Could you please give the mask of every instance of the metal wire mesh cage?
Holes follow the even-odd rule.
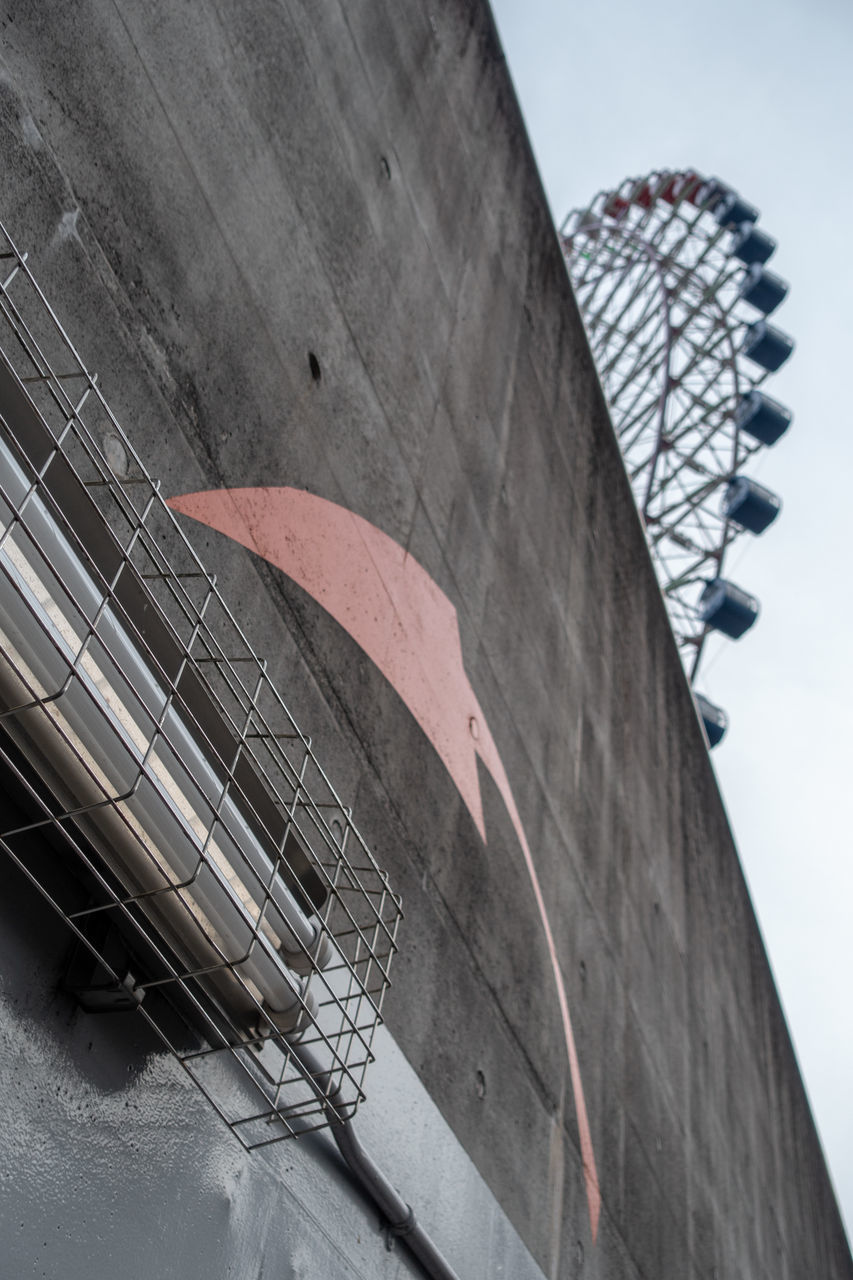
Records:
[[[68,923],[76,941],[65,982],[89,1010],[138,1009],[248,1148],[349,1118],[359,1102],[394,950],[401,908],[311,748],[166,505],[5,230],[0,230],[5,277],[0,288],[0,748],[10,800],[0,834],[2,847]]]
[[[764,319],[787,295],[787,283],[762,268],[776,242],[753,226],[759,212],[718,181],[690,172],[660,171],[599,193],[588,206],[570,212],[560,230],[564,254],[614,423],[685,668],[695,677],[708,631],[699,603],[707,580],[719,577],[729,548],[745,527],[730,517],[722,498],[725,488],[769,438],[753,435],[745,425],[745,407],[768,400],[757,389],[790,352],[793,343]]]

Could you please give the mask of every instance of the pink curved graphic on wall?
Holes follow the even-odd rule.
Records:
[[[592,1235],[596,1238],[600,1206],[600,1192],[568,1003],[553,936],[532,855],[499,753],[464,668],[457,614],[451,602],[417,561],[390,537],[358,515],[334,503],[301,490],[283,487],[230,489],[189,494],[170,499],[169,507],[230,537],[279,568],[321,604],[364,650],[405,702],[447,768],[485,843],[486,839],[477,766],[478,755],[501,793],[521,847],[548,947],[561,1014],[577,1116]]]

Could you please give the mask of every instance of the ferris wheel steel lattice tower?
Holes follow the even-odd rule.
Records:
[[[690,172],[660,171],[598,194],[589,206],[569,213],[560,231],[565,260],[584,321],[685,670],[694,684],[708,637],[713,630],[737,639],[755,623],[760,608],[753,596],[724,577],[724,565],[735,539],[763,533],[780,513],[780,499],[745,473],[756,452],[775,443],[791,423],[791,413],[762,390],[766,378],[783,364],[793,349],[793,340],[767,320],[788,294],[788,284],[765,267],[777,244],[757,224],[759,212],[721,181]],[[728,723],[724,712],[697,693],[697,703],[711,746],[721,739]]]

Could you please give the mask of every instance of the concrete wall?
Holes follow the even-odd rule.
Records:
[[[464,1274],[499,1275],[511,1253],[488,1245],[504,1215],[543,1272],[552,1277],[851,1277],[853,1267],[740,868],[655,581],[490,16],[482,3],[260,3],[20,2],[3,20],[0,140],[4,178],[0,213],[147,463],[170,495],[229,486],[289,485],[327,498],[370,520],[420,562],[457,609],[465,668],[505,765],[546,901],[572,1016],[602,1199],[597,1241],[592,1239],[573,1092],[546,941],[516,833],[494,781],[481,769],[487,844],[411,712],[343,628],[283,573],[198,525],[192,537],[274,672],[407,909],[386,1021],[423,1089],[497,1202],[480,1221],[467,1192],[449,1200],[417,1171],[424,1149],[414,1137],[409,1170],[452,1242],[467,1239]],[[4,904],[4,1099],[20,1122],[6,1167],[16,1275],[408,1275],[405,1256],[386,1252],[372,1218],[320,1142],[266,1157],[243,1156],[182,1075],[129,1022],[95,1023],[55,991],[66,938],[12,874]],[[406,1146],[398,1112],[383,1155]],[[311,1231],[327,1205],[336,1225]]]

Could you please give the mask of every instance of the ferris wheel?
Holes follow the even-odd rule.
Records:
[[[739,639],[755,622],[760,611],[757,599],[724,576],[724,565],[733,542],[744,534],[761,535],[779,515],[781,500],[745,472],[756,452],[775,443],[790,425],[792,413],[764,392],[763,383],[790,357],[794,340],[767,320],[788,294],[788,284],[765,267],[777,243],[757,226],[759,211],[722,182],[691,172],[660,171],[598,194],[588,207],[569,213],[560,232],[566,263],[583,318],[685,669],[693,684],[711,631]],[[724,712],[697,693],[695,698],[712,746],[722,737],[728,723]]]

